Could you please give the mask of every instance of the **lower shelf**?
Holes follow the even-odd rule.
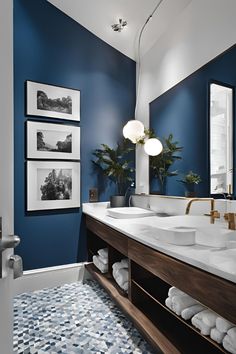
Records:
[[[160,329],[155,326],[152,322],[146,315],[130,302],[128,298],[122,295],[118,290],[114,280],[99,272],[94,265],[91,263],[85,266],[87,270],[92,276],[96,280],[97,280],[100,284],[108,293],[116,303],[120,307],[123,312],[125,312],[134,324],[157,351],[159,354],[161,349],[165,353],[178,354],[182,353],[166,336]]]
[[[203,353],[212,354],[218,354],[227,353],[222,346],[219,345],[208,336],[204,336],[194,327],[192,325],[190,321],[186,321],[169,309],[161,302],[151,295],[137,283],[132,280],[132,294],[134,294],[133,301],[136,306],[158,327],[161,327],[168,337],[173,336],[173,341],[177,347],[181,349],[181,353],[189,354],[189,348],[192,348],[190,353],[195,354]]]

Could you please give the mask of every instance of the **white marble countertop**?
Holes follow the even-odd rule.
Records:
[[[83,212],[87,214],[120,232],[141,243],[168,255],[208,272],[233,282],[236,283],[236,249],[229,249],[204,246],[199,244],[184,246],[179,246],[167,243],[160,240],[155,235],[156,227],[168,227],[169,225],[175,223],[178,227],[178,217],[174,216],[166,218],[155,216],[151,216],[133,219],[116,219],[107,215],[107,208],[110,203],[107,202],[103,203],[83,203]]]

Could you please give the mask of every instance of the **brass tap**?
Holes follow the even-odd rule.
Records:
[[[236,214],[234,213],[225,213],[224,216],[225,219],[228,223],[228,229],[231,230],[236,230]]]
[[[220,219],[218,218],[220,218],[220,213],[216,210],[211,210],[210,215],[210,223],[213,224],[214,224],[216,218]]]
[[[198,201],[210,201],[211,205],[211,212],[213,212],[215,210],[214,205],[215,207],[215,203],[214,198],[193,198],[188,202],[185,213],[187,215],[189,214],[192,203]]]

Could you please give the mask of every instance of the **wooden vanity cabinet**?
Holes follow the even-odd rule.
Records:
[[[203,336],[196,328],[192,326],[190,321],[185,321],[165,306],[165,300],[168,295],[168,290],[171,286],[175,286],[232,322],[236,324],[236,284],[216,276],[155,250],[136,241],[87,215],[86,216],[88,255],[88,260],[92,261],[92,255],[97,253],[98,248],[108,247],[109,269],[107,274],[101,274],[92,263],[85,265],[88,271],[105,289],[112,298],[131,320],[153,347],[155,352],[170,354],[180,353],[189,354],[208,354],[227,353],[222,346],[213,341],[209,336]],[[128,257],[129,261],[129,287],[128,294],[121,290],[112,277],[112,263]]]

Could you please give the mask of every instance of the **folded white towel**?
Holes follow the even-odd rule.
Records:
[[[119,270],[119,269],[128,268],[128,260],[124,259],[123,259],[119,262],[117,262],[112,265],[112,267],[115,272]]]
[[[184,292],[175,287],[171,287],[170,289],[169,287],[168,296],[171,297],[181,295],[186,295]]]
[[[220,331],[215,327],[211,329],[210,336],[214,341],[220,344],[222,343],[224,336],[225,338],[226,333],[224,333]]]
[[[104,249],[99,249],[98,251],[98,255],[105,259],[108,259],[108,248],[102,248]]]
[[[120,286],[124,291],[128,292],[128,285],[129,285],[128,281],[124,283],[123,282],[122,286]]]
[[[193,305],[184,309],[181,313],[181,317],[186,320],[187,320],[191,319],[194,315],[204,310],[205,309],[206,309],[203,305],[199,304],[194,304],[196,305]]]
[[[113,269],[113,276],[118,285],[122,288],[123,288],[124,284],[128,282],[128,270],[123,268],[124,269],[120,269],[117,274]]]
[[[172,301],[170,297],[168,297],[167,299],[166,297],[165,304],[168,308],[172,310]]]
[[[192,317],[191,321],[194,327],[195,327],[200,330],[202,335],[210,335],[210,332],[212,328],[204,323],[201,319],[197,318],[196,315]]]
[[[217,317],[216,322],[216,328],[221,332],[225,333],[231,328],[235,326],[232,323],[225,319],[221,317]]]
[[[124,283],[128,281],[128,269],[124,268],[119,270],[118,271],[116,274],[115,280],[120,284]]]
[[[206,325],[211,327],[212,328],[216,327],[216,320],[218,316],[217,314],[209,309],[206,309],[196,314],[194,317],[196,317],[204,322]]]
[[[184,295],[178,295],[171,297],[172,301],[172,308],[174,312],[178,315],[180,315],[182,311],[186,308],[196,304],[198,304],[198,302],[194,299],[186,294]]]
[[[97,257],[99,260],[101,262],[105,265],[109,264],[108,263],[108,258],[104,258],[99,255],[97,255]]]
[[[232,327],[234,328],[229,329],[227,333],[227,334],[232,340],[236,348],[236,327]]]
[[[226,334],[223,340],[223,347],[229,352],[233,354],[236,354],[236,343],[235,341],[233,342],[231,337],[227,334]]]
[[[94,255],[93,258],[93,262],[96,267],[103,273],[109,272],[108,271],[108,265],[106,265],[99,260],[98,256]]]

